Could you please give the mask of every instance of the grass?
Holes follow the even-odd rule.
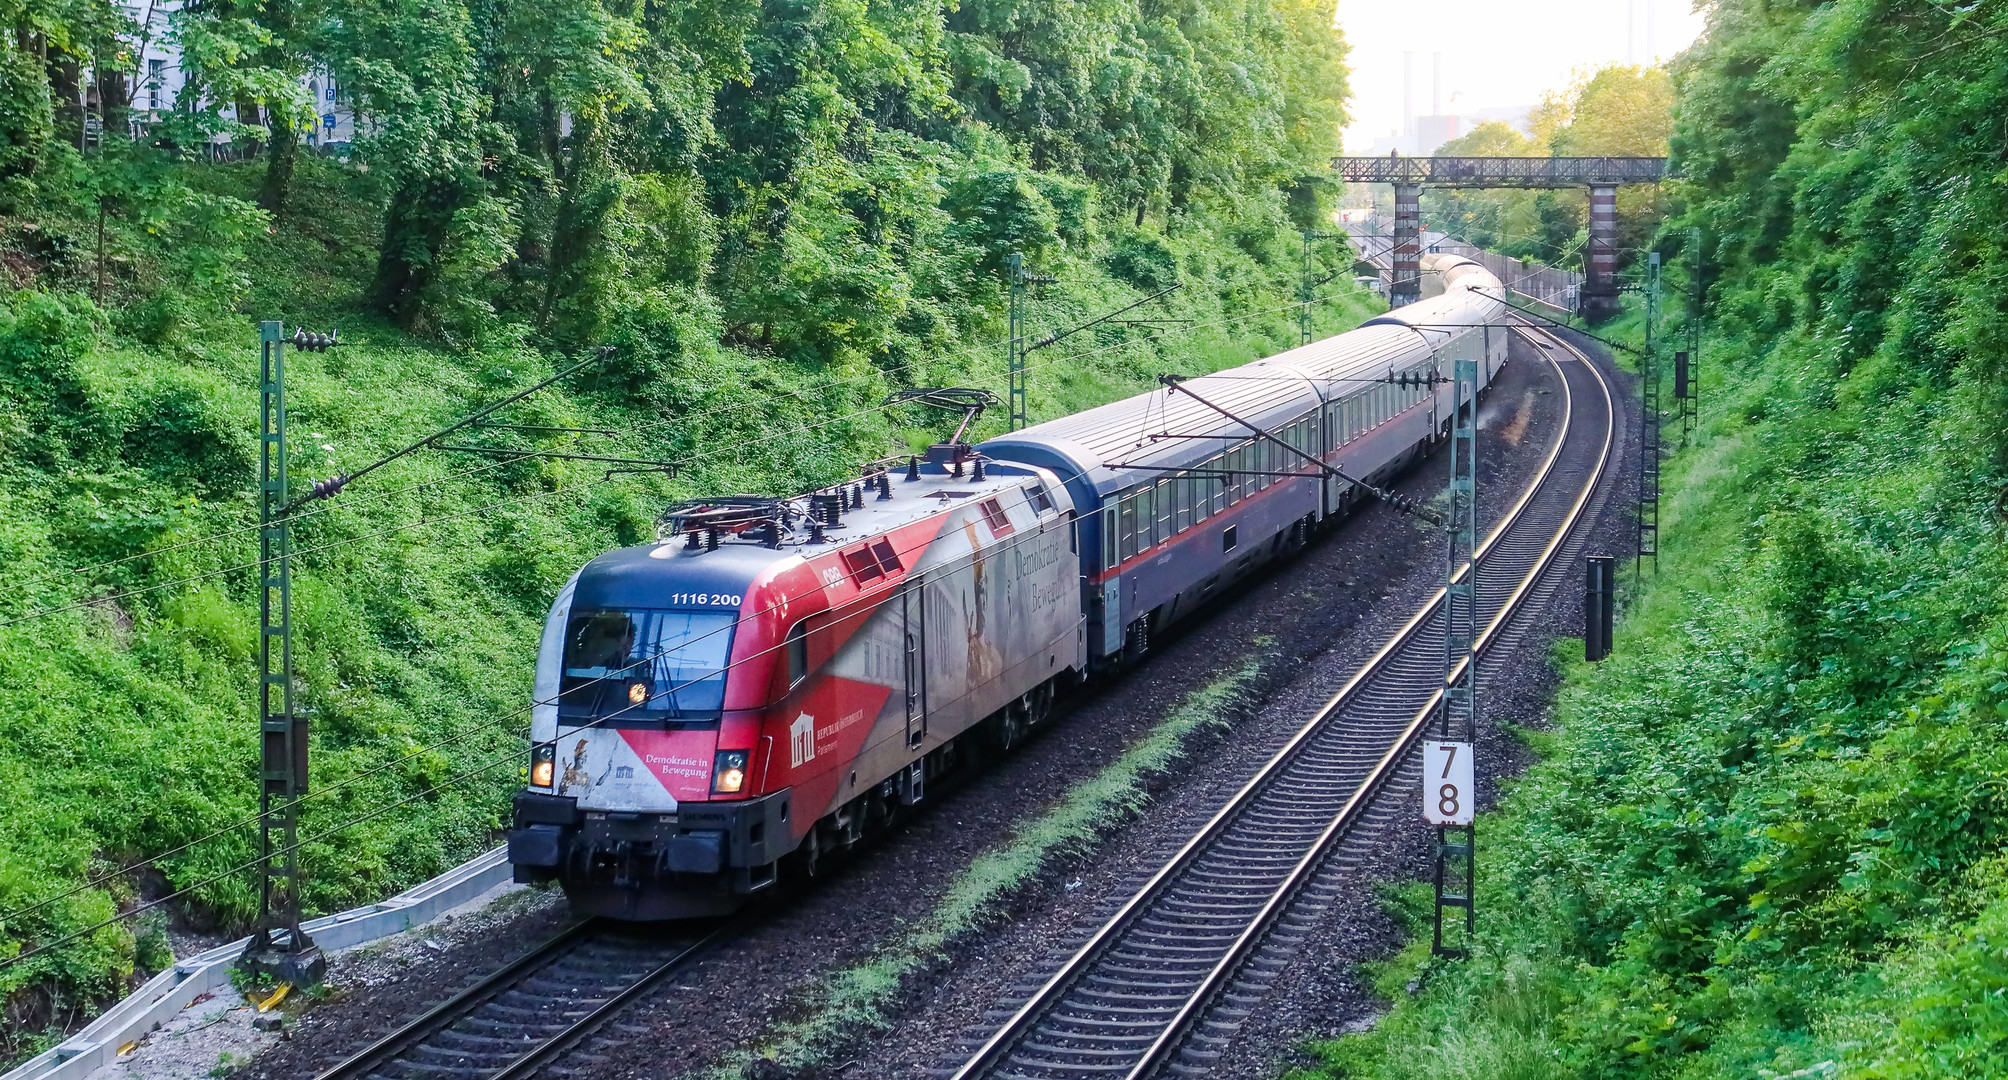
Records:
[[[1009,841],[983,854],[953,880],[920,927],[909,930],[866,962],[828,975],[813,992],[803,1017],[777,1025],[761,1044],[733,1052],[708,1072],[712,1080],[735,1080],[748,1062],[764,1057],[791,1069],[827,1064],[835,1052],[866,1035],[887,1029],[894,1019],[887,1013],[908,978],[947,957],[947,950],[959,938],[985,927],[1007,897],[1056,860],[1085,850],[1145,806],[1148,779],[1169,771],[1184,755],[1187,741],[1200,732],[1225,725],[1223,713],[1239,701],[1262,668],[1265,656],[1258,650],[1215,681],[1187,695],[1137,743],[1097,774],[1073,787],[1054,805],[1017,830]],[[1259,650],[1271,643],[1265,638],[1255,639]]]

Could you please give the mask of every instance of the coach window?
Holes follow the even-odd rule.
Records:
[[[1156,487],[1156,526],[1154,532],[1157,541],[1161,543],[1167,540],[1174,534],[1173,523],[1173,510],[1176,486],[1175,481],[1167,479],[1159,482]]]
[[[1102,526],[1101,545],[1103,566],[1104,570],[1112,569],[1119,564],[1119,505],[1109,505],[1102,510]]]
[[[1191,524],[1192,496],[1192,478],[1183,476],[1173,478],[1173,534],[1181,533]]]
[[[1120,507],[1120,560],[1127,560],[1137,553],[1137,514],[1136,497],[1134,494],[1121,500]]]
[[[808,630],[807,621],[803,620],[791,629],[786,640],[786,655],[788,671],[789,687],[793,688],[804,680],[809,672],[808,640]]]

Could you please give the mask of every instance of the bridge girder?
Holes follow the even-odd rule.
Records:
[[[1332,167],[1347,182],[1382,183],[1409,183],[1445,187],[1498,187],[1555,188],[1661,182],[1669,176],[1667,159],[1662,157],[1407,157],[1391,155],[1387,157],[1334,157]]]
[[[1392,154],[1386,157],[1341,157],[1333,159],[1333,168],[1345,182],[1384,183],[1395,185],[1397,209],[1394,231],[1394,266],[1389,297],[1396,307],[1419,298],[1419,267],[1420,235],[1420,217],[1414,205],[1422,186],[1462,188],[1590,188],[1591,206],[1584,284],[1580,295],[1581,315],[1597,321],[1618,313],[1616,188],[1624,184],[1659,183],[1670,176],[1666,157],[1407,157]]]

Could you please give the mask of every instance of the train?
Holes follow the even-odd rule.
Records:
[[[603,553],[573,575],[552,604],[537,656],[527,785],[514,797],[507,852],[517,882],[558,882],[576,912],[632,921],[727,915],[789,877],[810,877],[920,805],[948,774],[1010,751],[1049,716],[1064,689],[1136,666],[1158,636],[1270,561],[1291,555],[1447,435],[1454,407],[1449,362],[1474,360],[1480,393],[1508,358],[1502,284],[1478,262],[1439,255],[1425,261],[1425,298],[1322,341],[970,445],[953,439],[912,458],[870,465],[857,480],[788,498],[741,496],[682,502],[665,513],[656,542]]]

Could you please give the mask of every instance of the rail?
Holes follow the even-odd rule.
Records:
[[[1095,1075],[1140,1080],[1166,1064],[1188,1039],[1206,1012],[1400,767],[1433,711],[1443,685],[1440,590],[1153,876],[1141,887],[953,1073],[954,1080]],[[1489,651],[1574,531],[1607,471],[1617,418],[1610,386],[1596,366],[1561,338],[1551,337],[1584,363],[1566,369],[1542,346],[1565,386],[1565,429],[1533,481],[1479,550],[1477,592],[1493,613],[1478,640],[1479,654]],[[1576,431],[1578,390],[1572,380],[1601,397],[1602,434]],[[1580,484],[1550,486],[1562,474]]]
[[[742,920],[655,933],[595,919],[579,922],[359,1052],[319,1074],[316,1080],[385,1080],[410,1075],[447,1080],[523,1080],[587,1038],[648,989],[686,967],[741,928]]]

